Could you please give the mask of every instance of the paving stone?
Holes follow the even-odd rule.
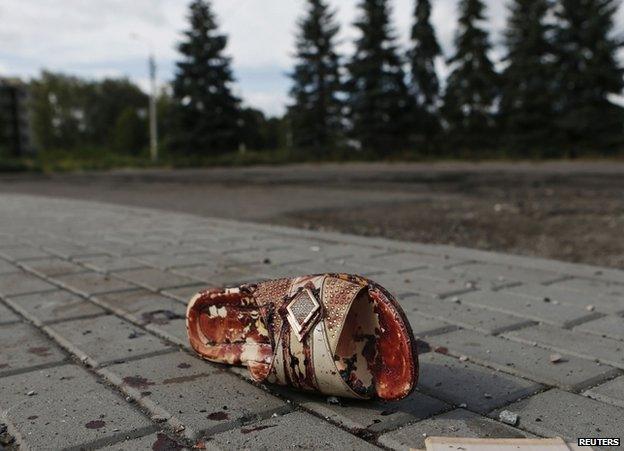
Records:
[[[23,272],[18,273],[4,274],[0,275],[0,295],[5,297],[23,294],[55,290],[55,286],[33,275]]]
[[[533,437],[532,435],[515,428],[506,425],[463,409],[454,410],[380,436],[378,442],[389,449],[405,451],[425,448],[425,437],[432,436],[472,438],[522,438]]]
[[[433,319],[410,311],[407,315],[411,327],[413,332],[416,337],[423,337],[447,332],[456,329],[457,327],[453,325],[437,319]]]
[[[171,297],[185,304],[187,304],[194,295],[203,290],[204,290],[210,287],[204,283],[198,283],[200,284],[176,288],[168,289],[161,291],[165,295]]]
[[[134,436],[138,433],[144,433],[145,429],[153,427],[147,418],[134,409],[121,398],[105,388],[84,370],[74,365],[64,365],[29,373],[27,378],[20,375],[3,378],[0,384],[0,413],[6,416],[12,430],[21,446],[26,449],[62,449],[79,446],[117,436]],[[27,396],[32,391],[35,395]]]
[[[550,362],[551,351],[498,337],[487,336],[468,330],[459,330],[442,335],[433,336],[428,339],[432,346],[442,346],[448,349],[449,354],[459,357],[466,356],[473,361],[512,374],[527,378],[545,384],[558,386],[570,390],[578,390],[600,382],[619,373],[618,369],[605,365],[600,365],[592,361],[568,355],[562,355],[562,362],[554,364]]]
[[[402,272],[418,268],[433,267],[442,268],[463,263],[462,259],[451,258],[449,255],[441,256],[411,252],[405,252],[397,253],[392,251],[378,256],[374,255],[369,259],[364,262],[368,263],[370,259],[370,264],[384,268],[393,268],[397,271]]]
[[[12,323],[20,320],[20,317],[6,307],[1,304],[0,305],[0,325]]]
[[[197,284],[197,280],[193,279],[187,277],[153,268],[142,268],[144,269],[139,269],[120,271],[116,271],[114,275],[125,280],[152,290],[159,291],[164,289]]]
[[[496,290],[513,285],[519,284],[520,282],[500,277],[485,277],[484,275],[474,274],[464,270],[465,266],[461,265],[450,269],[442,268],[423,268],[414,272],[424,277],[434,278],[442,280],[455,281],[460,281],[466,286],[473,286],[479,289]]]
[[[5,301],[31,321],[38,325],[45,323],[79,318],[87,316],[91,316],[104,313],[103,309],[86,300],[75,294],[62,290],[48,292],[17,296],[9,298]]]
[[[130,451],[145,450],[168,451],[177,451],[188,450],[189,448],[185,447],[183,443],[172,434],[159,431],[142,437],[125,440],[118,442],[113,445],[106,446],[98,449],[100,451]]]
[[[560,327],[569,327],[588,320],[597,316],[597,314],[581,307],[566,305],[559,303],[547,302],[543,299],[528,298],[524,296],[504,290],[496,292],[490,291],[481,291],[463,294],[458,296],[462,303],[466,305],[474,305],[540,322],[556,325]]]
[[[212,434],[235,427],[243,421],[266,418],[277,412],[284,412],[289,409],[284,402],[228,372],[222,367],[210,364],[180,352],[143,359],[138,361],[102,368],[99,372],[129,395],[137,399],[138,403],[155,415],[165,418],[173,428],[185,427],[184,435],[192,439],[199,439],[203,433]]]
[[[213,436],[207,444],[213,449],[233,450],[231,449],[274,450],[278,451],[295,448],[308,449],[332,449],[359,450],[380,449],[375,446],[324,421],[304,412],[294,412],[289,414],[273,418],[257,423],[251,424]]]
[[[601,295],[600,291],[588,292],[584,292],[564,289],[557,286],[546,286],[529,284],[524,286],[512,288],[505,290],[531,300],[540,301],[548,299],[551,304],[556,302],[564,305],[573,306],[586,310],[588,306],[593,305],[596,312],[611,313],[616,313],[624,311],[624,295],[612,296]]]
[[[74,274],[53,277],[53,280],[72,290],[87,296],[98,294],[127,290],[138,288],[135,285],[109,275],[92,272],[88,273]]]
[[[46,252],[39,248],[33,246],[27,245],[20,245],[9,246],[0,248],[0,257],[6,258],[7,260],[14,261],[25,261],[23,260],[42,258],[49,257],[52,255],[50,253]]]
[[[23,265],[26,269],[43,277],[51,277],[66,274],[77,273],[87,271],[84,267],[60,258],[52,257],[52,258],[29,260],[23,263]]]
[[[295,400],[300,406],[321,416],[347,429],[366,430],[374,432],[380,432],[392,429],[411,422],[418,421],[444,411],[449,410],[451,406],[442,401],[416,391],[403,400],[394,402],[352,400],[344,398],[340,398],[340,404],[331,404],[327,402],[327,397],[301,393],[285,387],[270,387],[285,397]]]
[[[59,323],[46,326],[45,330],[80,359],[95,367],[109,363],[165,351],[171,349],[168,345],[132,324],[126,321],[111,315],[107,315]]]
[[[578,330],[583,332],[600,336],[608,337],[619,340],[624,341],[624,317],[612,315],[610,315],[591,321],[587,322],[575,327],[574,330]]]
[[[44,366],[63,361],[65,356],[58,347],[35,328],[27,324],[21,323],[12,324],[0,326],[0,359],[0,375],[13,373],[17,371]],[[4,384],[0,382],[0,387]]]
[[[595,336],[576,331],[571,331],[543,325],[539,325],[511,332],[505,334],[506,337],[524,342],[530,344],[535,343],[542,347],[592,360],[596,360],[609,365],[624,369],[624,342],[612,339]]]
[[[422,315],[441,320],[454,325],[479,331],[488,334],[498,334],[504,331],[520,328],[532,324],[532,320],[484,308],[474,305],[464,305],[461,301],[461,297],[443,300],[430,298],[426,296],[416,296],[412,295],[401,299],[401,303],[410,321],[416,315]]]
[[[624,415],[624,409],[593,400],[587,397],[556,389],[553,389],[506,407],[504,409],[519,414],[519,420],[518,427],[536,434],[549,437],[560,436],[567,440],[575,442],[578,437],[621,437],[622,431],[622,419]]]
[[[12,273],[16,272],[20,272],[20,269],[16,266],[7,261],[0,259],[0,274]]]
[[[186,315],[186,306],[177,301],[143,289],[135,290],[94,296],[94,300],[99,304],[108,308],[131,321],[139,324],[170,340],[188,347],[188,340],[185,321]]]
[[[221,261],[225,259],[218,254],[211,251],[204,251],[202,252],[163,254],[147,254],[136,257],[137,259],[141,261],[146,265],[164,270],[167,270],[172,268],[189,266],[206,265],[218,259]]]
[[[121,270],[135,269],[145,267],[145,264],[136,257],[122,257],[114,256],[99,255],[95,256],[86,256],[74,258],[74,260],[91,269],[101,272],[111,272]]]
[[[400,274],[392,273],[380,275],[375,277],[376,282],[380,283],[392,292],[400,296],[404,296],[408,294],[415,294],[437,298],[443,298],[461,294],[475,290],[473,286],[462,280],[458,279],[449,280],[419,276],[418,271],[414,271]]]
[[[624,408],[624,375],[600,385],[588,390],[583,394],[599,401],[615,405]]]
[[[526,283],[530,282],[537,283],[542,283],[552,281],[562,277],[562,273],[555,271],[548,271],[509,265],[478,262],[467,264],[451,268],[454,271],[467,274],[471,274],[492,280],[496,280],[510,282],[519,282]]]
[[[613,283],[600,280],[595,280],[584,278],[575,277],[559,281],[548,286],[565,290],[576,291],[590,295],[592,297],[598,296],[603,297],[613,297],[621,299],[624,299],[624,284],[620,283]]]
[[[224,268],[218,268],[211,266],[195,266],[191,267],[177,268],[173,271],[178,274],[193,278],[197,281],[200,281],[210,286],[235,286],[245,282],[256,281],[271,278],[271,275],[261,272],[256,271],[244,266]]]
[[[70,242],[62,242],[56,241],[55,243],[42,246],[44,250],[66,259],[84,255],[93,255],[104,254],[103,250],[96,248]]]
[[[420,389],[437,398],[457,406],[466,405],[470,410],[485,413],[519,399],[535,393],[540,390],[543,386],[529,380],[523,379],[467,362],[463,362],[436,352],[419,355],[420,372],[418,385]]]

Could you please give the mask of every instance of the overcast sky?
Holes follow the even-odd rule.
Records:
[[[182,0],[1,0],[0,5],[0,75],[28,77],[37,74],[42,68],[95,78],[110,76],[128,76],[146,88],[146,58],[149,46],[153,47],[159,67],[159,80],[164,83],[172,78],[177,57],[175,46],[186,26],[188,1]],[[232,57],[237,80],[236,91],[246,103],[272,114],[281,114],[288,101],[289,80],[286,74],[291,68],[296,19],[301,16],[305,4],[304,0],[214,0],[213,5],[222,29],[229,37],[228,53]],[[434,0],[433,21],[440,41],[447,56],[452,52],[452,39],[456,23],[457,0]],[[342,25],[341,50],[348,54],[352,48],[350,42],[357,35],[352,25],[358,13],[356,6],[360,0],[330,0]],[[406,43],[412,19],[413,0],[391,0],[395,29],[402,44]],[[506,18],[505,0],[487,0],[493,44],[500,44],[500,33]],[[624,12],[620,10],[617,21],[619,30],[624,29]],[[143,40],[132,39],[131,34],[139,35]]]

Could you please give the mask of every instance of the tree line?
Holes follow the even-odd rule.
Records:
[[[173,82],[158,98],[159,122],[164,147],[174,155],[217,155],[242,149],[261,150],[287,148],[300,158],[313,159],[361,157],[365,158],[458,157],[574,157],[584,155],[615,155],[624,149],[624,113],[615,100],[624,87],[624,74],[616,56],[623,43],[614,33],[614,19],[618,5],[617,0],[512,0],[503,41],[504,57],[494,62],[484,0],[458,0],[459,20],[451,57],[446,60],[449,75],[443,80],[438,71],[443,54],[431,22],[431,0],[414,0],[413,19],[408,48],[400,47],[391,19],[390,0],[361,0],[355,26],[358,32],[352,55],[342,55],[338,49],[339,24],[327,0],[306,0],[306,9],[298,23],[290,100],[286,114],[280,118],[267,118],[261,111],[246,107],[233,93],[234,75],[230,58],[226,56],[227,38],[220,30],[209,0],[194,0],[189,6],[189,25],[178,47],[180,55]],[[91,81],[45,72],[31,83],[33,127],[37,143],[44,148],[92,146],[138,152],[147,146],[146,95],[126,79]]]

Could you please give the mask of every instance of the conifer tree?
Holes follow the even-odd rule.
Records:
[[[183,59],[177,63],[177,70],[173,86],[173,93],[176,104],[176,136],[173,140],[173,144],[176,149],[187,153],[218,153],[235,149],[238,145],[239,119],[239,99],[232,94],[233,73],[230,67],[231,59],[223,54],[227,44],[227,37],[219,32],[215,16],[208,1],[204,0],[194,0],[190,6],[190,29],[184,32],[185,37],[178,47]]]
[[[326,155],[339,144],[343,129],[343,102],[339,95],[342,90],[340,70],[340,59],[335,49],[337,35],[340,27],[335,20],[334,15],[325,0],[308,0],[306,15],[298,24],[299,28],[296,43],[296,66],[291,76],[294,82],[290,94],[294,102],[289,111],[294,147],[313,150],[318,156]]]
[[[360,36],[356,41],[356,48],[354,56],[348,65],[349,77],[349,113],[353,138],[360,143],[363,149],[370,151],[379,156],[402,150],[406,145],[408,129],[409,98],[401,59],[398,55],[394,34],[390,22],[387,0],[360,0],[361,16],[354,25],[359,29]]]
[[[624,86],[622,69],[618,63],[616,53],[623,44],[612,36],[614,20],[618,5],[617,0],[560,0],[555,12],[558,22],[555,38],[557,76],[556,81],[556,98],[555,105],[562,142],[570,151],[572,156],[586,149],[593,149],[605,152],[621,145],[623,141],[623,121],[622,108],[613,104],[609,99],[610,94],[620,94]]]
[[[408,52],[408,59],[410,64],[411,80],[410,90],[414,101],[412,119],[412,132],[425,138],[425,146],[430,147],[432,138],[439,130],[439,121],[437,115],[438,103],[440,91],[440,85],[435,66],[436,59],[442,54],[440,46],[436,38],[435,32],[430,20],[432,7],[430,0],[416,0],[415,15],[415,21],[411,31],[411,43],[412,47]]]
[[[492,144],[493,122],[493,110],[498,92],[498,76],[488,55],[491,46],[487,32],[481,24],[485,19],[485,7],[482,0],[460,0],[459,6],[460,10],[459,28],[455,38],[456,53],[449,61],[451,69],[444,98],[443,115],[448,125],[449,138],[461,147],[477,151]]]
[[[552,27],[546,23],[546,16],[549,11],[549,0],[514,0],[510,5],[510,14],[505,35],[506,54],[505,60],[508,64],[503,75],[500,111],[500,117],[505,136],[504,144],[506,148],[519,152],[522,156],[545,154],[551,146],[554,129],[552,106],[552,77],[553,73],[552,58],[552,47],[549,40]]]

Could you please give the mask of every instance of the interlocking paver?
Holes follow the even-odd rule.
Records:
[[[178,439],[172,434],[159,431],[139,438],[129,439],[118,442],[113,445],[106,446],[98,449],[100,451],[130,451],[145,450],[168,451],[175,451],[188,450],[179,439]]]
[[[114,256],[98,255],[96,256],[86,256],[74,258],[74,261],[76,261],[88,268],[101,272],[109,272],[121,270],[135,269],[140,268],[145,266],[145,263],[139,260],[135,257],[124,257]]]
[[[41,258],[50,257],[51,254],[33,246],[27,245],[17,244],[19,245],[8,246],[0,248],[0,256],[7,259],[11,261],[24,261],[24,260]]]
[[[101,308],[75,294],[62,290],[18,296],[7,298],[6,302],[26,317],[31,321],[38,325],[45,323],[73,319],[87,316],[91,316],[104,313]]]
[[[591,319],[597,316],[596,312],[591,312],[584,308],[556,303],[552,302],[547,298],[538,299],[525,297],[517,293],[512,293],[505,290],[496,292],[490,291],[481,291],[463,294],[458,297],[463,304],[474,305],[488,308],[497,311],[514,315],[539,322],[543,322],[556,325],[562,327],[570,327],[574,325]]]
[[[600,401],[615,405],[624,408],[624,375],[600,385],[592,388],[588,390],[584,393],[585,395]]]
[[[521,282],[525,283],[530,282],[539,283],[543,283],[555,280],[561,278],[562,274],[555,271],[548,271],[501,264],[496,264],[477,262],[458,266],[451,269],[459,273],[471,274],[485,278],[502,282]]]
[[[114,276],[121,278],[135,284],[152,290],[159,291],[164,289],[197,284],[197,280],[157,269],[153,268],[144,268],[142,269],[134,269],[114,272]]]
[[[449,300],[434,299],[424,296],[411,295],[401,299],[403,307],[410,321],[416,315],[424,315],[441,320],[460,327],[473,329],[488,334],[497,334],[505,331],[522,327],[532,324],[532,320],[472,305],[463,305],[460,297]]]
[[[0,274],[3,274],[15,272],[19,272],[21,270],[16,266],[7,261],[0,259]]]
[[[0,368],[0,392],[8,379],[28,382],[39,369],[49,372],[68,365],[68,354],[55,345],[60,344],[91,364],[105,364],[94,370],[117,386],[112,390],[84,371],[96,389],[85,397],[97,398],[101,394],[122,400],[114,391],[117,387],[139,402],[141,410],[169,421],[165,426],[157,417],[129,433],[119,426],[101,436],[78,438],[78,447],[120,449],[155,447],[161,428],[180,433],[210,446],[230,448],[244,442],[252,446],[304,446],[324,440],[348,449],[370,445],[360,438],[387,446],[421,445],[422,434],[497,435],[517,431],[495,422],[497,410],[525,406],[517,400],[530,396],[522,421],[533,421],[533,411],[549,413],[567,401],[578,414],[562,420],[572,431],[577,424],[604,423],[623,418],[617,408],[622,405],[622,370],[594,359],[619,365],[618,348],[623,342],[622,325],[624,271],[470,250],[241,223],[102,204],[11,195],[0,197],[0,250],[7,255],[0,259],[0,306],[0,323],[0,343],[6,335],[15,341],[11,367]],[[421,363],[419,391],[401,403],[342,401],[343,405],[327,404],[327,399],[270,386],[266,388],[281,399],[248,383],[248,370],[210,364],[166,344],[172,341],[188,348],[183,316],[188,298],[205,287],[328,271],[366,274],[398,295],[416,334],[421,336]],[[15,417],[17,431],[33,426],[31,437],[43,437],[50,431],[36,421]],[[560,434],[557,421],[539,419],[543,436]],[[20,320],[20,314],[38,325],[47,319],[44,329],[57,343]],[[66,398],[67,387],[54,383],[52,400]],[[284,398],[301,403],[298,412],[272,418],[273,414],[293,411]],[[584,392],[584,396],[551,389],[548,385]],[[127,408],[136,414],[140,410],[122,401],[123,417]],[[608,417],[591,418],[595,410],[608,412]],[[30,442],[18,432],[18,439],[26,449]],[[181,278],[193,285],[175,287]],[[562,355],[551,363],[553,353]],[[119,279],[130,276],[134,283]]]
[[[478,363],[534,380],[541,383],[558,386],[570,390],[578,390],[597,383],[619,373],[618,369],[605,365],[599,365],[592,361],[564,354],[561,361],[557,363],[550,363],[551,351],[502,338],[483,335],[467,330],[460,330],[441,335],[433,336],[428,340],[437,346],[446,347],[451,354],[457,356],[465,356]]]
[[[304,394],[288,389],[279,389],[280,393],[289,398],[297,401],[302,407],[347,429],[354,429],[380,432],[396,428],[402,425],[427,418],[438,413],[448,410],[452,407],[442,401],[418,392],[413,393],[405,399],[397,402],[363,401],[357,401],[346,399],[342,399],[340,404],[330,404],[325,397]]]
[[[60,276],[55,276],[53,280],[67,288],[87,296],[104,293],[127,290],[137,288],[137,286],[120,279],[104,274],[90,272],[88,273],[73,274]]]
[[[163,290],[162,293],[167,296],[171,297],[181,302],[186,304],[194,295],[203,290],[209,288],[208,284],[203,283],[199,283],[196,285],[194,285],[177,288]]]
[[[494,372],[484,367],[467,362],[462,362],[455,358],[449,357],[436,352],[430,352],[419,357],[420,365],[419,388],[436,397],[457,406],[463,405],[473,411],[484,413],[535,393],[543,387],[535,382],[499,372]]]
[[[113,365],[100,370],[101,374],[124,391],[153,414],[167,419],[173,428],[185,426],[184,433],[188,438],[197,439],[204,433],[211,434],[223,431],[255,418],[268,418],[274,413],[288,411],[288,406],[277,398],[225,371],[223,367],[210,364],[180,352],[143,359],[125,364]]]
[[[600,336],[608,337],[624,341],[624,317],[613,315],[607,315],[607,316],[581,324],[573,329]]]
[[[119,315],[123,316],[133,322],[138,323],[168,339],[188,347],[188,341],[185,324],[186,306],[177,301],[143,289],[127,291],[94,296],[94,300],[98,303],[107,307]]]
[[[92,366],[97,366],[113,362],[150,354],[171,349],[168,345],[128,322],[112,315],[108,315],[58,323],[46,326],[46,330],[60,343],[68,349],[80,359],[87,362]]]
[[[513,293],[531,300],[540,301],[548,299],[551,304],[556,302],[565,305],[574,306],[583,309],[591,308],[604,313],[615,313],[624,311],[624,295],[612,296],[603,295],[599,290],[595,290],[593,293],[570,290],[551,285],[547,286],[529,284],[518,287],[510,288],[506,291]]]
[[[62,352],[53,342],[48,339],[35,328],[29,325],[22,323],[16,323],[12,324],[0,326],[0,375],[56,363],[65,360],[65,356]]]
[[[21,375],[2,378],[0,385],[0,413],[5,416],[16,433],[18,442],[27,449],[62,449],[70,447],[76,447],[108,438],[131,436],[144,430],[153,427],[147,418],[134,409],[121,398],[97,383],[96,379],[84,370],[75,365],[64,365],[29,373],[27,379]]]
[[[553,389],[504,408],[519,415],[518,427],[536,434],[549,437],[560,436],[567,440],[575,442],[578,437],[621,437],[622,431],[622,418],[624,418],[624,409],[596,401],[584,396],[571,393],[557,389]]]
[[[303,449],[334,449],[359,450],[380,449],[375,446],[324,421],[304,412],[295,412],[249,425],[213,436],[207,444],[213,449],[229,450],[234,449],[273,450],[280,451],[286,449],[298,448]]]
[[[29,260],[23,263],[24,268],[43,277],[49,277],[67,274],[87,271],[84,267],[63,259],[55,257],[42,259]]]
[[[527,328],[510,332],[505,334],[506,337],[531,344],[535,343],[540,346],[592,360],[596,360],[606,364],[624,369],[624,342],[613,339],[593,336],[577,331],[571,331],[543,325],[537,325]]]
[[[391,449],[405,451],[416,449],[424,449],[426,436],[485,438],[518,438],[531,437],[532,435],[515,428],[506,425],[463,409],[456,409],[451,411],[400,429],[385,434],[379,437],[379,443]]]
[[[18,321],[20,320],[19,316],[14,313],[6,307],[1,304],[0,305],[0,325],[11,323]]]
[[[13,273],[0,275],[0,295],[7,297],[22,294],[40,292],[54,290],[55,286],[33,275],[23,272]]]

